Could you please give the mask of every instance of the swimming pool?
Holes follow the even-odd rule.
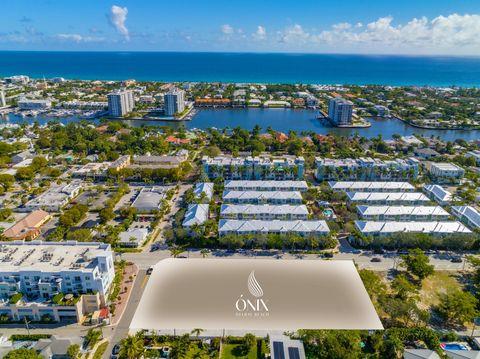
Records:
[[[468,349],[465,345],[457,343],[442,343],[440,344],[442,348],[442,349],[447,350],[468,350]]]

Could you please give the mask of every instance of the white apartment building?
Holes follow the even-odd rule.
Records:
[[[376,206],[360,205],[356,207],[359,217],[365,220],[382,221],[447,221],[451,215],[440,206]]]
[[[358,204],[375,205],[423,205],[428,203],[431,200],[422,193],[414,192],[347,192],[347,200],[354,203]]]
[[[53,103],[49,100],[40,99],[36,100],[28,99],[20,99],[17,104],[20,109],[23,110],[42,110],[46,109],[51,108],[52,104]]]
[[[328,111],[328,117],[335,125],[340,126],[348,126],[352,124],[352,119],[353,103],[341,97],[336,97],[329,100]]]
[[[457,182],[464,177],[465,171],[464,169],[457,165],[452,163],[432,163],[429,170],[430,174],[438,181],[443,182]]]
[[[371,182],[363,181],[329,181],[328,184],[331,189],[336,191],[345,192],[415,192],[415,187],[408,182],[380,181]]]
[[[330,231],[326,221],[320,220],[270,220],[266,221],[258,220],[239,220],[221,219],[219,222],[219,234],[220,236],[232,234],[235,235],[255,235],[278,234],[285,235],[291,233],[304,236],[313,235],[327,235]]]
[[[107,96],[108,100],[108,104],[109,116],[114,117],[121,117],[128,113],[132,111],[135,105],[134,101],[133,92],[129,90],[118,90],[111,93]]]
[[[453,195],[442,187],[438,185],[424,185],[423,189],[426,194],[433,200],[437,202],[438,204],[442,205],[446,205],[452,201],[453,199]]]
[[[14,293],[22,293],[25,298],[29,300],[45,301],[60,293],[78,295],[88,293],[99,293],[101,301],[105,304],[105,299],[114,278],[114,270],[112,250],[109,244],[71,241],[61,242],[44,242],[35,240],[28,242],[19,241],[7,242],[0,242],[0,298],[8,300]]]
[[[299,205],[303,203],[301,192],[297,191],[224,191],[223,196],[223,203],[240,204],[290,204],[290,205],[294,204]]]
[[[373,158],[343,159],[317,158],[315,159],[316,165],[316,178],[321,181],[336,181],[340,180],[347,181],[390,181],[412,179],[417,178],[419,173],[419,161],[414,158],[389,160],[384,160]]]
[[[471,206],[453,206],[452,209],[453,213],[464,223],[472,228],[480,228],[480,215],[479,211],[475,208]]]
[[[268,220],[280,219],[289,220],[307,220],[309,212],[305,205],[270,205],[266,204],[262,205],[251,205],[229,204],[222,204],[220,211],[221,218],[232,219],[245,219]]]
[[[79,194],[83,187],[81,183],[73,182],[68,185],[50,188],[50,189],[41,194],[37,197],[27,202],[27,203],[20,209],[30,211],[38,210],[42,209],[48,212],[58,212],[65,206],[74,198]]]
[[[0,108],[5,107],[6,107],[6,103],[5,92],[2,90],[0,90]]]
[[[224,189],[230,191],[295,191],[304,192],[308,190],[308,186],[306,181],[292,181],[288,180],[284,181],[268,181],[232,180],[227,180],[224,185]]]
[[[422,233],[434,235],[444,235],[460,233],[465,234],[469,234],[472,232],[458,221],[423,221],[421,222],[413,221],[355,221],[356,228],[364,235],[377,236],[384,236],[396,233]]]
[[[185,91],[178,89],[172,89],[164,95],[164,110],[166,116],[172,116],[185,110]]]

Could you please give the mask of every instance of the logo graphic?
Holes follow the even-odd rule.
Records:
[[[253,298],[245,297],[244,299],[244,294],[241,294],[239,298],[235,304],[236,312],[236,316],[247,317],[264,317],[269,316],[269,309],[267,305],[268,300],[264,300],[263,297],[264,293],[262,288],[255,276],[255,272],[256,271],[252,270],[248,277],[247,284],[247,288]]]

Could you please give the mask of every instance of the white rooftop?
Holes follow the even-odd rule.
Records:
[[[230,191],[224,191],[223,196],[223,201],[226,202],[233,200],[242,200],[246,201],[253,200],[262,200],[269,201],[274,200],[278,201],[285,200],[293,200],[301,202],[303,198],[299,191],[236,191],[232,190]]]
[[[465,219],[471,224],[478,228],[480,228],[480,214],[477,209],[471,206],[453,206],[452,209],[455,214],[461,219]]]
[[[38,271],[47,272],[57,272],[71,270],[80,271],[88,269],[91,263],[95,261],[98,256],[111,256],[111,248],[109,244],[99,243],[69,241],[61,242],[43,242],[38,240],[27,242],[20,241],[4,242],[0,242],[0,272]]]
[[[258,215],[262,214],[283,215],[289,214],[294,215],[308,215],[308,208],[304,205],[272,205],[266,204],[256,205],[226,204],[222,204],[220,211],[221,215],[238,214],[253,214]]]
[[[471,233],[471,231],[458,221],[432,221],[428,222],[408,221],[404,222],[390,221],[355,221],[356,226],[363,234],[385,234],[401,232],[407,232],[405,233],[414,232],[422,233],[441,234],[464,233]]]
[[[197,183],[194,189],[194,192],[195,198],[200,198],[202,192],[204,192],[206,196],[206,199],[211,200],[212,196],[213,196],[214,184],[210,182],[203,182],[201,183]]]
[[[451,193],[442,187],[438,185],[426,185],[423,187],[425,192],[430,195],[436,200],[440,201],[441,202],[448,202],[452,201],[453,197]]]
[[[330,231],[326,221],[320,220],[271,220],[267,221],[257,220],[225,220],[223,219],[219,221],[219,232],[236,232],[240,234],[244,233],[263,232],[286,233],[290,232],[305,233],[327,233]]]
[[[225,182],[224,190],[257,190],[276,191],[280,191],[285,190],[290,191],[294,190],[305,191],[309,188],[305,181],[292,181],[288,180],[284,181],[261,181],[239,180],[230,180]]]
[[[185,227],[190,227],[193,225],[199,225],[203,223],[208,220],[209,210],[209,204],[190,204],[184,218],[182,225]]]
[[[361,216],[374,216],[378,215],[393,216],[400,216],[404,215],[417,216],[443,216],[448,217],[451,215],[440,206],[363,206],[361,205],[356,207],[358,212]]]
[[[406,192],[415,190],[414,186],[407,182],[398,182],[376,181],[372,182],[366,181],[331,181],[327,184],[334,190],[342,191],[359,192],[368,191],[372,192],[379,191],[402,191]]]
[[[430,202],[429,198],[423,194],[418,192],[346,192],[347,196],[350,201],[359,202],[374,202],[378,201],[391,202]]]

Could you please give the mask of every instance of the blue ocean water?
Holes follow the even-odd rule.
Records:
[[[365,84],[451,86],[476,87],[480,86],[480,57],[404,56],[305,54],[211,53],[152,52],[30,52],[0,51],[0,77],[21,74],[37,78],[61,76],[70,79],[90,79],[121,80],[131,78],[139,80],[162,81],[210,81],[264,83],[308,83],[331,84]]]

